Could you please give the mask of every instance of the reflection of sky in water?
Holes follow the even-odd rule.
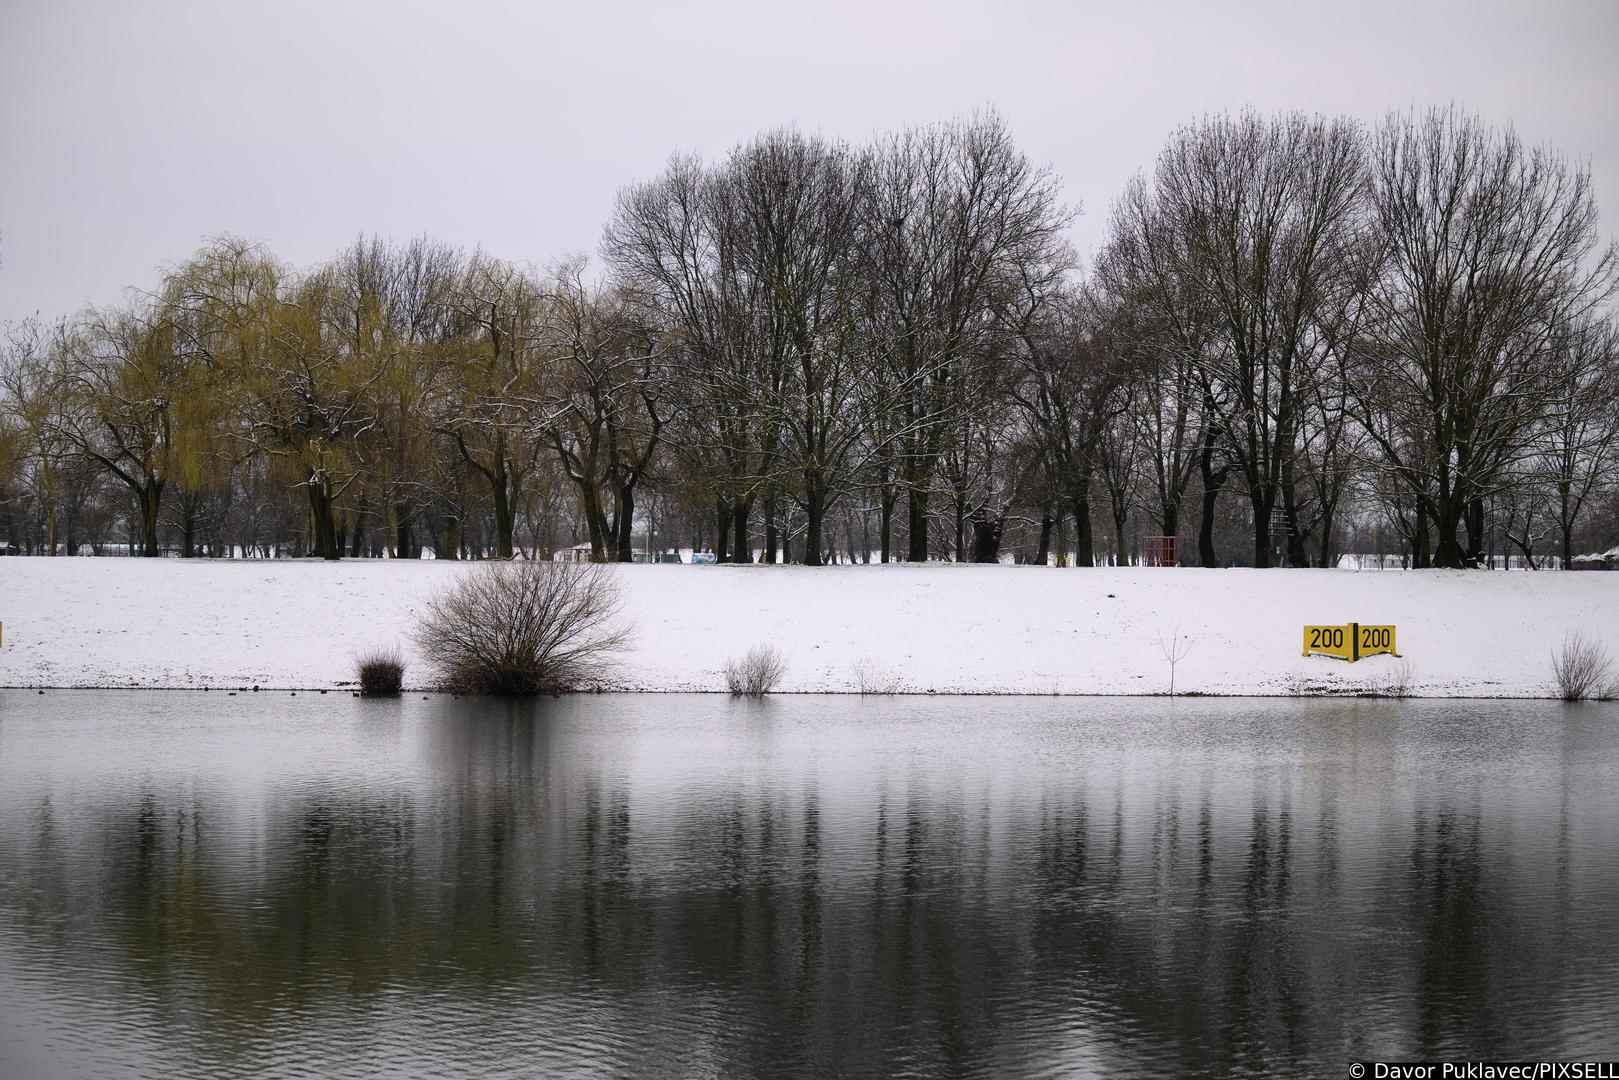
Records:
[[[689,696],[590,697],[517,704],[444,699],[373,702],[326,695],[0,693],[0,1073],[183,1076],[235,1071],[294,1076],[432,1071],[445,1076],[798,1073],[991,1075],[1051,1071],[1266,1073],[1340,1065],[1350,1057],[1597,1055],[1619,1046],[1619,937],[1615,709],[1519,702],[781,698],[758,704]]]

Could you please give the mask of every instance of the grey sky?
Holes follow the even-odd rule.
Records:
[[[1298,108],[1375,119],[1388,109],[1454,101],[1592,163],[1606,233],[1619,221],[1618,2],[1185,3],[684,3],[352,2],[198,3],[0,0],[0,319],[57,314],[154,284],[162,266],[185,258],[207,236],[225,231],[258,239],[298,267],[325,258],[363,229],[402,239],[420,233],[542,265],[571,250],[592,252],[618,186],[656,172],[676,147],[715,155],[760,129],[786,123],[847,138],[996,105],[1030,156],[1054,166],[1083,210],[1074,241],[1086,255],[1102,238],[1109,203],[1131,174],[1150,165],[1171,127],[1209,110]]]

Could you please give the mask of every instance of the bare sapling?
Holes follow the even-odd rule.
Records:
[[[1177,664],[1192,650],[1193,642],[1189,636],[1180,634],[1178,624],[1173,631],[1170,638],[1166,641],[1160,632],[1157,639],[1159,649],[1170,667],[1169,696],[1175,697],[1175,676]]]

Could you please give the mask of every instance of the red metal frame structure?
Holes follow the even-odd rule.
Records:
[[[1142,566],[1173,567],[1178,566],[1178,541],[1176,536],[1147,536],[1140,539],[1140,560]]]

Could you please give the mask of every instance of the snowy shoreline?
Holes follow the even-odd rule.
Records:
[[[1164,694],[1170,670],[1157,641],[1178,631],[1193,643],[1174,673],[1177,693],[1226,696],[1386,694],[1404,680],[1411,696],[1486,698],[1550,696],[1550,653],[1569,631],[1583,630],[1619,653],[1619,574],[1546,572],[1146,569],[1060,570],[1036,567],[898,564],[817,568],[748,566],[617,566],[634,640],[603,689],[663,693],[721,691],[723,662],[758,642],[774,643],[788,662],[782,693],[855,693],[864,681],[910,694],[1111,696]],[[356,653],[397,643],[411,660],[405,684],[424,688],[432,677],[409,640],[421,604],[469,564],[389,561],[318,562],[0,558],[0,688],[335,690],[349,683]],[[1355,663],[1299,655],[1303,624],[1395,623],[1403,661],[1375,656]]]

